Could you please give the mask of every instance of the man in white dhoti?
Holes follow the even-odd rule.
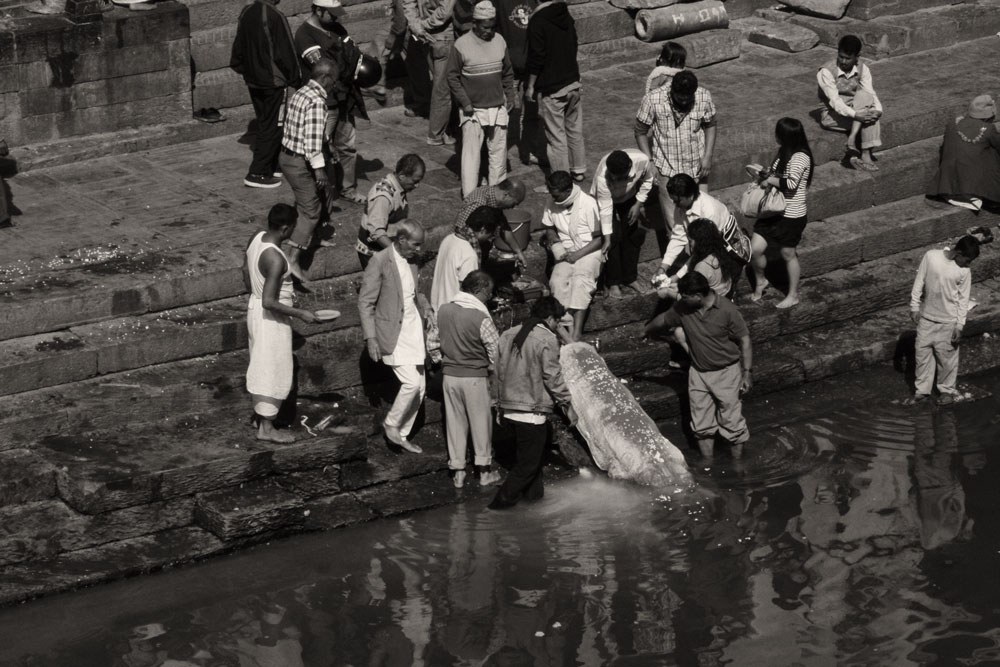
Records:
[[[247,315],[250,360],[246,376],[246,388],[252,397],[257,425],[257,439],[279,443],[289,443],[295,440],[293,434],[278,431],[273,424],[282,403],[291,391],[293,375],[292,332],[290,319],[294,316],[309,324],[318,320],[314,312],[293,307],[294,293],[288,261],[280,246],[291,236],[297,222],[297,213],[294,207],[286,204],[275,204],[268,213],[268,230],[255,233],[248,244],[242,269],[245,285],[250,294]]]
[[[418,269],[413,262],[420,252],[424,239],[424,230],[417,222],[407,220],[399,223],[392,245],[374,255],[366,268],[358,300],[359,316],[369,355],[373,361],[381,361],[393,369],[402,385],[383,423],[386,439],[412,453],[421,453],[422,449],[408,439],[424,397],[425,387],[424,365],[426,354],[424,338],[424,320],[432,313],[426,297],[417,291]]]

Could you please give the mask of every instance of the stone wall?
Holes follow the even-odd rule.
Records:
[[[191,80],[188,8],[172,0],[164,0],[145,12],[133,12],[120,7],[75,21],[67,16],[27,16],[6,21],[0,35],[0,135],[15,145],[45,142],[69,137],[190,119],[191,113]]]

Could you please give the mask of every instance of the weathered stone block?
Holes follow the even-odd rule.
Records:
[[[611,6],[604,2],[590,2],[583,4],[570,6],[570,12],[575,21],[578,40],[579,45],[630,36],[634,34],[634,26],[632,18],[626,11]]]
[[[724,4],[728,15],[732,19],[752,16],[756,10],[774,5],[774,0],[724,0]]]
[[[302,440],[290,445],[275,447],[272,454],[274,469],[282,473],[302,470],[319,469],[352,460],[360,460],[367,457],[367,440],[365,434],[357,430],[353,433],[333,434],[319,433],[319,437]]]
[[[92,107],[97,107],[162,97],[163,95],[185,93],[190,89],[190,73],[186,70],[164,70],[123,77],[102,79],[80,83],[67,87],[36,88],[23,91],[20,96],[22,117],[71,112]]]
[[[644,41],[660,41],[706,30],[727,28],[729,20],[724,4],[718,0],[700,0],[693,3],[672,6],[649,10],[640,10],[635,17],[635,31],[637,36]]]
[[[908,14],[919,10],[964,3],[971,0],[852,0],[846,11],[846,16],[863,20],[868,20],[883,16]]]
[[[87,348],[83,340],[68,332],[44,334],[0,342],[0,365],[3,369],[4,382],[0,386],[0,395],[16,393],[42,387],[80,380],[97,374],[96,351]]]
[[[0,563],[9,564],[32,559],[45,559],[66,551],[73,551],[189,525],[193,519],[194,500],[189,498],[166,503],[156,503],[95,515],[83,515],[73,511],[62,502],[53,500],[25,504],[0,510]]]
[[[326,530],[368,521],[375,517],[374,511],[359,501],[353,494],[342,493],[323,498],[319,498],[306,502],[305,507],[308,512],[304,526],[305,530]]]
[[[341,493],[340,480],[340,465],[331,465],[317,469],[305,470],[284,474],[278,479],[278,483],[284,488],[298,496],[305,499],[329,496]],[[306,503],[306,509],[310,509],[310,503]]]
[[[76,84],[169,69],[171,64],[167,43],[159,43],[84,54],[62,65],[55,61],[38,61],[19,65],[19,81],[21,90],[52,87],[67,88]]]
[[[12,449],[0,453],[0,507],[16,505],[55,497],[56,489],[54,467],[35,453],[26,449]]]
[[[843,16],[851,0],[779,0],[780,3],[800,11],[828,18],[838,19]]]
[[[748,41],[788,52],[798,52],[810,49],[819,44],[819,36],[814,32],[804,27],[787,22],[774,22],[755,17],[735,20],[730,24],[732,28],[740,30]]]
[[[404,479],[392,484],[386,484],[364,489],[356,493],[357,498],[379,516],[392,516],[408,512],[435,507],[455,502],[456,498],[456,491],[453,487],[447,471],[439,471]]]
[[[700,68],[717,63],[738,58],[740,54],[742,35],[739,30],[723,29],[707,30],[692,34],[684,35],[673,40],[684,46],[688,54],[686,66],[690,68]]]
[[[235,488],[199,496],[195,513],[197,523],[224,541],[254,536],[259,534],[301,528],[305,523],[304,504],[300,497],[279,487],[272,479],[259,482],[245,484]]]
[[[115,542],[96,547],[68,553],[53,559],[11,566],[4,569],[4,575],[0,582],[0,604],[12,604],[42,594],[68,590],[170,565],[185,562],[221,552],[226,548],[216,537],[199,528],[189,527],[166,531],[152,535]]]
[[[250,103],[249,93],[241,76],[227,68],[204,72],[199,71],[196,75],[194,81],[194,88],[192,92],[193,108],[230,108]]]
[[[190,46],[191,57],[196,72],[205,72],[229,67],[232,45],[236,32],[236,23],[211,29],[192,32]]]
[[[187,120],[191,115],[191,95],[186,92],[166,96],[82,109],[76,109],[67,112],[47,114],[23,118],[21,138],[26,143],[48,141],[58,138],[105,132],[110,128],[120,129]]]
[[[190,38],[190,22],[187,7],[175,0],[163,0],[152,5],[151,11],[134,12],[126,8],[118,6],[103,15],[103,37],[105,44],[113,48],[119,48],[171,41]]]
[[[12,64],[10,65],[0,66],[0,93],[4,93],[17,92],[20,88],[18,76],[18,67]],[[1,116],[6,114],[0,114]]]
[[[11,59],[4,62],[15,62],[19,63],[41,61],[51,58],[63,63],[70,61],[85,53],[105,50],[102,38],[102,23],[98,22],[74,24],[64,16],[39,16],[18,21],[18,31],[12,32],[14,48]]]

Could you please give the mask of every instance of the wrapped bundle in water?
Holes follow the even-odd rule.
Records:
[[[612,478],[623,479],[670,490],[691,490],[695,485],[682,454],[661,434],[653,421],[644,411],[628,389],[610,371],[602,358],[591,345],[584,343],[573,343],[563,347],[560,356],[565,381],[570,391],[574,408],[578,416],[577,428],[586,441],[598,466]]]

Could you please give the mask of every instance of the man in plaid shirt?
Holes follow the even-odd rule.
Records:
[[[521,181],[513,179],[506,179],[499,184],[482,186],[469,193],[464,199],[462,207],[456,217],[454,230],[460,237],[470,239],[475,237],[475,233],[466,224],[469,217],[475,210],[482,206],[498,209],[510,209],[516,207],[524,200],[526,192],[525,186]],[[526,260],[505,218],[502,225],[496,232],[516,254],[518,263],[522,268],[527,266]],[[473,244],[478,256],[481,250],[477,244]],[[480,266],[484,265],[480,257]]]
[[[302,281],[306,279],[298,258],[310,246],[314,229],[319,221],[322,206],[316,189],[325,189],[328,185],[323,148],[327,109],[327,97],[337,80],[337,67],[329,60],[319,60],[313,65],[310,80],[292,96],[288,105],[279,163],[282,173],[293,191],[299,216],[296,228],[289,242],[287,257],[291,274]]]
[[[686,69],[674,76],[668,92],[665,86],[653,89],[644,96],[637,113],[634,129],[637,147],[652,159],[661,177],[659,184],[659,198],[668,231],[674,227],[673,213],[675,209],[666,192],[667,178],[680,173],[689,174],[702,184],[710,174],[716,136],[715,109],[710,92],[699,86],[696,76]],[[653,145],[651,151],[649,135],[652,128]]]

